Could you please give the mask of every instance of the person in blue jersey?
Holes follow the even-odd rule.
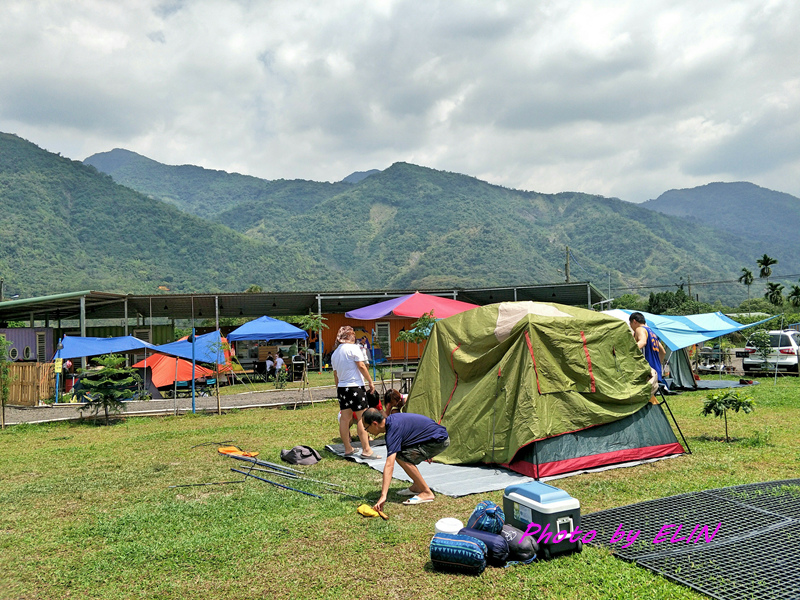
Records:
[[[645,358],[655,372],[659,385],[664,385],[662,365],[665,359],[666,351],[662,343],[658,337],[646,324],[646,320],[643,314],[639,312],[633,312],[629,318],[629,323],[638,347],[643,351]]]
[[[412,505],[432,502],[435,496],[421,475],[417,465],[424,461],[428,461],[445,450],[450,444],[447,429],[426,416],[412,413],[396,413],[386,416],[374,407],[366,410],[362,416],[362,421],[367,431],[374,435],[386,433],[387,457],[383,473],[381,496],[372,508],[381,511],[386,501],[395,463],[399,464],[412,480],[412,484],[408,489],[398,492],[399,495],[410,496],[403,504]]]

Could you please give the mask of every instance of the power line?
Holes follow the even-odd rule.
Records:
[[[680,287],[680,284],[671,284],[650,285],[642,286],[638,286],[620,287],[612,288],[613,291],[633,290],[642,289],[656,289],[663,288]],[[738,284],[740,283],[738,279],[733,279],[731,280],[725,280],[701,282],[692,282],[692,286],[703,286],[727,284],[735,283]],[[769,279],[784,279],[800,277],[800,273],[796,274],[778,275],[771,275]],[[754,285],[757,280],[762,278],[754,279]]]

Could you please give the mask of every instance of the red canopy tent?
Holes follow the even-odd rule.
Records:
[[[385,301],[345,313],[345,317],[361,320],[371,320],[394,316],[401,317],[420,318],[424,314],[432,312],[435,319],[442,319],[478,307],[478,305],[460,301],[454,299],[415,292],[416,293]]]

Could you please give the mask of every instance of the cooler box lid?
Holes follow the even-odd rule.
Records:
[[[538,508],[541,512],[550,513],[559,511],[580,509],[580,502],[565,491],[541,482],[534,481],[528,483],[513,485],[505,488],[505,497],[515,502],[531,507]]]

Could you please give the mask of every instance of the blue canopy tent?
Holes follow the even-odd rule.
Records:
[[[227,337],[229,341],[252,340],[266,341],[286,339],[308,339],[307,332],[287,322],[265,316],[262,317],[248,322],[231,332]]]
[[[309,333],[287,322],[266,316],[262,316],[244,324],[228,334],[227,339],[232,342],[239,341],[264,341],[300,339],[307,339]],[[266,377],[267,373],[265,363],[256,362],[255,372]],[[293,370],[289,373],[293,376],[294,362],[289,368]],[[305,369],[305,362],[302,367]]]

